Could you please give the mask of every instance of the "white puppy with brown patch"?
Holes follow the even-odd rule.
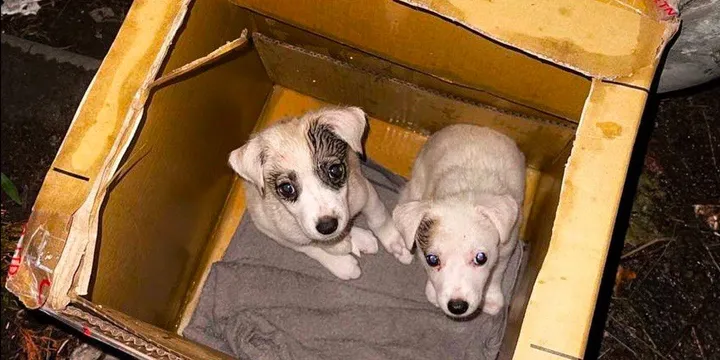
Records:
[[[483,312],[493,315],[498,313],[504,305],[501,282],[510,257],[517,244],[525,182],[525,157],[513,141],[504,135],[487,128],[470,125],[453,125],[440,130],[429,138],[415,161],[411,179],[403,190],[393,214],[394,219],[409,248],[415,245],[429,277],[426,286],[426,295],[429,301],[439,307],[451,317],[460,318],[469,316],[482,306]]]
[[[361,173],[359,155],[363,154],[362,140],[367,126],[366,114],[358,107],[326,108],[295,118],[284,119],[255,135],[243,146],[230,154],[229,165],[244,179],[248,211],[258,229],[281,244],[303,253],[318,261],[340,279],[356,279],[362,274],[354,255],[378,252],[377,238],[399,261],[409,264],[412,258],[394,224],[388,211],[382,203],[373,187]],[[360,212],[365,216],[371,232],[352,225],[352,221]]]

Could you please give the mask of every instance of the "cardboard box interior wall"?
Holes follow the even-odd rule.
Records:
[[[391,170],[408,177],[413,158],[429,134],[451,123],[473,123],[493,127],[514,138],[529,159],[523,239],[531,244],[530,259],[512,302],[510,319],[501,357],[523,359],[582,358],[637,127],[661,52],[679,25],[651,1],[551,0],[501,2],[406,0],[335,1],[223,0],[137,0],[82,102],[39,195],[10,270],[7,287],[30,308],[39,308],[93,337],[142,358],[224,358],[221,354],[178,336],[191,315],[211,263],[220,259],[243,213],[244,200],[240,184],[226,164],[227,155],[251,134],[281,117],[296,114],[328,104],[351,104],[363,107],[371,117],[367,154]]]

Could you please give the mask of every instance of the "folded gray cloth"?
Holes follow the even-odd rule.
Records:
[[[410,265],[401,264],[381,247],[377,255],[365,255],[359,260],[363,274],[359,280],[345,281],[337,279],[317,262],[305,255],[279,245],[256,229],[248,215],[242,221],[222,261],[213,265],[194,315],[183,336],[242,359],[465,359],[496,359],[504,331],[506,314],[502,312],[494,317],[482,314],[469,321],[455,321],[445,316],[442,311],[428,302],[424,293],[426,274],[417,260]],[[363,171],[390,210],[395,205],[399,189],[405,180],[372,163],[363,164]],[[509,298],[523,259],[523,245],[519,244],[511,259],[503,284],[503,293]],[[365,228],[364,220],[360,217],[355,224]]]

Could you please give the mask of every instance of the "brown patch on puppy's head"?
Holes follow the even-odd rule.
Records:
[[[425,255],[430,246],[430,242],[433,229],[433,227],[435,224],[435,220],[431,218],[426,215],[422,219],[416,231],[415,236],[415,242],[416,244]]]

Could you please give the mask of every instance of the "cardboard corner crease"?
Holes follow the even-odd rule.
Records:
[[[536,111],[577,123],[575,137],[556,147],[569,149],[567,157],[558,156],[561,179],[549,180],[538,171],[533,182],[538,184],[537,196],[560,184],[558,203],[552,226],[550,243],[530,293],[512,354],[517,359],[554,359],[553,351],[576,359],[583,356],[622,186],[641,115],[662,51],[679,26],[679,20],[669,13],[662,0],[542,0],[512,2],[461,0],[370,0],[366,5],[349,0],[339,0],[330,4],[315,0],[303,0],[294,5],[280,0],[210,0],[201,6],[234,6],[250,12],[258,19],[266,16],[361,51],[368,57],[376,56],[455,86],[486,92],[508,103],[528,104]],[[132,160],[124,159],[145,112],[151,86],[164,82],[161,70],[183,26],[198,5],[190,6],[191,0],[135,0],[117,38],[87,92],[53,165],[46,177],[13,260],[6,286],[30,309],[42,308],[58,315],[77,302],[75,297],[87,294],[94,265],[101,206],[107,199],[108,187]],[[305,16],[321,8],[363,15],[385,11],[389,22],[409,15],[436,25],[438,18],[506,47],[531,56],[521,64],[532,64],[538,57],[575,76],[563,84],[589,83],[584,103],[576,109],[528,90],[524,93],[511,86],[502,87],[502,79],[478,80],[477,74],[445,68],[433,62],[432,57],[403,54],[403,49],[392,49],[385,39],[363,39],[356,31],[324,16]],[[146,340],[184,359],[195,353],[194,346],[176,337],[165,339],[166,330],[157,329],[120,312],[97,308],[92,309]],[[198,55],[166,70],[165,75],[186,65],[196,71]],[[240,40],[229,45],[215,44],[223,53],[243,44]],[[546,319],[553,319],[557,331],[547,332]],[[593,215],[578,209],[599,208]],[[616,179],[608,183],[599,183],[606,176]],[[224,237],[232,231],[223,229]],[[526,210],[536,214],[540,209]]]

